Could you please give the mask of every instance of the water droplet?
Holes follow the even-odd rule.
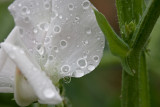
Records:
[[[90,5],[90,2],[87,0],[86,0],[82,3],[83,9],[88,9]]]
[[[55,46],[54,48],[53,46],[53,50],[57,53],[59,52],[58,49],[59,48]]]
[[[90,65],[89,64],[87,68],[89,71],[93,71],[95,68],[95,66],[91,64]]]
[[[29,17],[25,17],[24,20],[26,23],[29,23],[30,19]]]
[[[65,40],[61,40],[60,42],[60,46],[64,48],[65,47],[67,46],[67,41]]]
[[[24,32],[22,28],[19,28],[19,33],[22,35]]]
[[[24,6],[22,9],[22,14],[30,14],[30,9],[29,11],[28,7]]]
[[[79,17],[75,17],[75,22],[78,22],[80,18]]]
[[[68,65],[64,65],[61,67],[61,71],[64,73],[68,73],[70,70],[70,66]]]
[[[38,47],[36,48],[39,54],[42,55],[44,54],[44,47],[40,44],[36,46]]]
[[[44,92],[44,96],[47,98],[53,98],[55,95],[54,91],[51,89],[45,89]]]
[[[82,70],[78,69],[73,73],[74,76],[78,78],[84,76],[84,72]]]
[[[99,55],[98,57],[97,55],[93,57],[93,59],[96,63],[97,62],[99,61]]]
[[[59,15],[59,18],[62,19],[64,17],[61,15]]]
[[[50,8],[50,4],[49,3],[45,3],[44,5],[45,9],[49,9]]]
[[[85,45],[89,44],[88,43],[88,40],[84,41],[81,42]]]
[[[47,44],[51,41],[50,37],[46,37],[44,41],[45,44]]]
[[[91,29],[87,29],[86,32],[89,36],[92,32]]]
[[[41,23],[39,26],[41,30],[48,31],[49,29],[49,24],[47,23]]]
[[[38,29],[36,28],[34,28],[33,31],[35,34],[38,33]]]
[[[48,60],[51,61],[53,61],[54,58],[53,55],[49,55],[51,56],[48,56]]]
[[[87,66],[87,62],[86,59],[82,58],[81,58],[77,60],[77,63],[79,67],[84,68]]]
[[[61,27],[59,25],[55,25],[53,29],[55,33],[60,33],[61,31]]]
[[[68,6],[69,10],[73,10],[74,6],[71,2]]]

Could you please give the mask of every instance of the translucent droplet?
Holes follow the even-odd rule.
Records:
[[[64,73],[68,73],[70,70],[70,66],[68,65],[64,65],[61,67],[61,71]]]
[[[90,2],[87,0],[85,0],[82,4],[83,9],[88,9],[90,5]]]
[[[54,91],[51,89],[45,89],[44,92],[44,96],[47,98],[53,98],[55,95]]]
[[[77,63],[79,67],[84,68],[87,66],[87,62],[86,59],[82,58],[81,58],[77,60]]]
[[[29,11],[28,6],[27,8],[26,6],[22,8],[22,14],[30,14],[30,9]]]
[[[87,45],[88,44],[88,40],[84,41],[82,41],[84,45]]]
[[[49,9],[50,8],[50,4],[49,3],[45,3],[44,5],[45,9]]]
[[[59,18],[62,19],[64,17],[61,15],[59,15]]]
[[[40,43],[37,47],[37,50],[40,55],[43,55],[44,53],[44,48]]]
[[[87,29],[86,32],[89,36],[92,32],[91,29]]]
[[[35,34],[38,33],[38,29],[36,28],[34,28],[33,31]]]
[[[75,22],[78,22],[80,18],[79,17],[75,17]]]
[[[69,10],[73,10],[74,6],[71,2],[68,6]]]
[[[54,58],[53,55],[50,55],[48,58],[49,61],[53,61]]]
[[[61,48],[62,47],[66,47],[67,45],[67,41],[65,40],[61,40],[60,43]]]
[[[95,66],[91,64],[90,65],[89,64],[87,68],[89,71],[93,71],[95,68]]]
[[[30,19],[29,17],[25,17],[24,20],[26,23],[29,23]]]
[[[22,35],[24,32],[22,28],[19,28],[19,33]]]
[[[44,41],[45,44],[47,44],[51,41],[50,37],[46,37]]]
[[[59,25],[55,25],[53,29],[55,33],[60,33],[61,31],[61,27]]]
[[[73,73],[74,76],[78,78],[84,76],[84,72],[82,70],[78,69]]]
[[[58,49],[59,48],[55,46],[54,48],[53,46],[53,50],[57,53],[59,52]]]
[[[97,62],[99,61],[99,55],[98,57],[97,55],[93,57],[93,59],[96,63]]]
[[[47,23],[41,23],[40,26],[39,26],[41,30],[48,31],[49,29],[49,24]]]

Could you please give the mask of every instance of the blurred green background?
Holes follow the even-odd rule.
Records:
[[[72,78],[71,82],[67,84],[65,84],[66,89],[66,93],[71,102],[73,106],[74,107],[120,107],[121,91],[121,66],[119,60],[110,54],[110,53],[106,45],[105,53],[104,51],[104,56],[100,64],[96,69],[96,70],[89,74],[83,77],[78,79]],[[150,82],[151,103],[151,107],[160,107],[160,17],[151,35],[151,40],[148,47],[149,51],[147,56],[148,58],[148,66]],[[14,22],[12,17],[6,8],[10,5],[9,4],[13,2],[13,0],[0,0],[0,42],[4,41],[4,40],[10,32],[14,26]],[[107,18],[112,26],[119,35],[119,30],[117,17],[116,13],[115,2],[114,0],[91,0],[91,1]],[[13,99],[13,94],[0,94],[0,107],[18,107]]]

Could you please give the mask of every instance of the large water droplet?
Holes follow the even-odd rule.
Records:
[[[95,68],[95,66],[91,64],[90,65],[89,64],[87,68],[89,71],[93,71]]]
[[[79,67],[84,68],[87,66],[87,62],[86,59],[82,58],[81,58],[77,60],[77,63]]]
[[[74,76],[78,78],[84,76],[84,72],[82,70],[78,69],[73,73]]]
[[[70,66],[68,65],[64,65],[61,67],[61,71],[64,73],[68,73],[70,70]]]
[[[60,42],[60,46],[64,48],[65,47],[67,46],[67,41],[65,40],[61,40]]]
[[[88,9],[90,5],[90,2],[87,0],[85,0],[82,4],[83,9]]]
[[[44,92],[44,96],[47,98],[53,98],[55,95],[54,91],[51,89],[45,89]]]
[[[50,43],[51,40],[50,37],[46,37],[44,41],[45,45],[46,44]]]

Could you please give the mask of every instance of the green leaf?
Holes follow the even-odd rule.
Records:
[[[106,37],[109,44],[109,47],[113,55],[114,54],[116,56],[121,57],[121,58],[125,57],[129,49],[129,48],[125,42],[116,34],[108,22],[103,14],[94,9],[95,15],[98,23],[102,31]]]

